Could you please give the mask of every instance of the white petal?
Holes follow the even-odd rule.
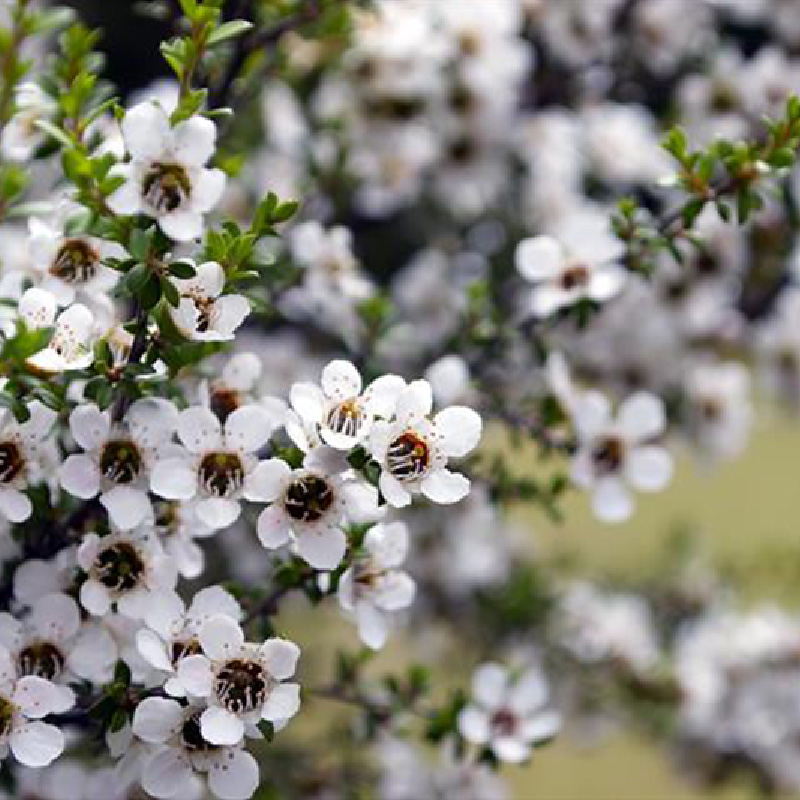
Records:
[[[178,412],[173,403],[161,398],[146,398],[139,400],[132,404],[125,416],[125,420],[135,439],[144,447],[156,447],[170,440],[172,432],[177,428]]]
[[[533,668],[524,673],[514,684],[509,693],[508,701],[510,708],[520,716],[524,716],[546,704],[549,694],[548,686],[541,672],[537,669]]]
[[[178,420],[177,433],[180,440],[190,452],[200,453],[217,449],[222,445],[221,428],[219,420],[207,407],[195,406],[186,409],[180,413]]]
[[[481,745],[489,742],[491,726],[488,715],[482,710],[474,706],[467,706],[459,712],[458,721],[458,727],[459,731],[463,737],[472,743]]]
[[[239,407],[228,416],[224,425],[225,442],[227,447],[231,447],[241,452],[249,453],[257,451],[266,444],[275,426],[267,411],[259,406],[249,405]]]
[[[656,396],[647,392],[640,391],[633,394],[624,401],[619,410],[618,420],[620,428],[627,437],[635,442],[647,440],[661,434],[664,430],[666,423],[666,419],[663,402]]]
[[[100,474],[97,465],[86,455],[81,453],[68,456],[58,471],[61,486],[68,492],[74,496],[83,499],[90,499],[98,494],[100,487]]]
[[[226,528],[233,524],[238,518],[240,513],[240,505],[237,501],[224,498],[206,498],[197,503],[195,510],[198,519],[211,528],[217,530]]]
[[[274,505],[263,510],[257,520],[257,532],[259,540],[266,549],[275,549],[287,543],[290,538],[290,530],[287,521],[286,516],[281,509]]]
[[[356,606],[356,617],[359,636],[363,643],[374,650],[382,649],[388,637],[389,627],[384,614],[369,603],[361,601]]]
[[[7,650],[15,651],[20,648],[23,642],[23,624],[6,611],[0,614],[0,647],[4,648]]]
[[[430,414],[432,407],[432,390],[430,384],[424,380],[415,380],[406,386],[403,391],[399,394],[395,413],[398,420],[405,421],[415,418],[424,417]]]
[[[230,749],[221,754],[217,759],[212,762],[208,772],[209,787],[212,793],[221,800],[249,800],[257,789],[260,781],[260,776],[258,764],[253,756],[243,749]]]
[[[108,512],[112,522],[122,530],[130,530],[138,526],[150,512],[152,507],[146,493],[141,490],[126,486],[115,486],[108,492],[101,494],[100,501]]]
[[[386,611],[397,611],[410,606],[415,595],[416,585],[412,578],[404,572],[392,570],[381,577],[375,585],[372,596],[376,606]]]
[[[212,209],[220,200],[226,184],[226,174],[220,169],[201,169],[194,177],[192,205],[200,212],[205,213]]]
[[[400,482],[387,472],[385,471],[380,474],[379,483],[380,491],[388,503],[395,508],[402,508],[408,506],[411,502],[411,495]]]
[[[205,117],[194,116],[174,126],[172,133],[173,141],[173,152],[176,158],[183,164],[191,166],[202,166],[210,159],[214,152],[216,136],[216,129],[214,123]]]
[[[563,307],[569,305],[577,299],[557,286],[548,283],[536,286],[531,293],[529,303],[531,313],[538,318],[543,318],[548,317]]]
[[[609,425],[611,417],[610,404],[607,397],[598,391],[589,390],[583,393],[576,399],[574,406],[574,422],[581,439],[585,440],[593,438],[604,432]]]
[[[464,476],[458,473],[453,473],[446,469],[440,469],[432,472],[422,480],[420,487],[421,491],[428,499],[441,504],[450,504],[458,502],[469,493],[470,481]]]
[[[133,164],[119,164],[112,167],[109,174],[113,177],[121,177],[125,180],[106,200],[108,206],[112,212],[119,215],[126,216],[138,213],[142,204],[142,188],[140,182],[141,177]]]
[[[11,699],[24,715],[31,719],[39,719],[53,712],[60,705],[58,688],[50,681],[37,676],[30,675],[22,677],[17,683]]]
[[[641,491],[659,491],[667,485],[672,477],[673,465],[671,456],[665,449],[655,446],[643,446],[635,448],[629,453],[626,464],[626,477],[633,486]]]
[[[161,638],[166,640],[177,634],[182,629],[185,610],[185,606],[179,595],[175,592],[167,592],[160,598],[160,602],[152,608],[145,618],[145,622],[149,628],[158,633]]]
[[[408,530],[406,525],[402,520],[389,523],[380,523],[373,526],[367,533],[364,539],[364,546],[374,560],[383,568],[395,568],[401,565],[405,559],[408,551]]]
[[[265,461],[261,461],[247,477],[243,489],[243,494],[246,499],[253,501],[271,502],[277,499],[281,492],[286,481],[291,474],[291,468],[281,459],[273,458]]]
[[[154,797],[165,800],[178,800],[191,784],[194,774],[190,764],[181,750],[169,747],[161,750],[152,755],[143,765],[141,772],[141,779],[142,787],[146,792]]]
[[[199,633],[200,642],[206,655],[215,660],[223,660],[231,657],[240,650],[244,640],[243,631],[237,622],[226,615],[219,614],[209,618],[201,627]]]
[[[614,477],[600,479],[594,490],[592,502],[594,511],[598,518],[605,522],[621,522],[631,517],[633,505],[630,493],[622,481]]]
[[[217,315],[214,328],[223,338],[228,339],[233,337],[234,333],[241,325],[250,313],[251,309],[249,300],[245,296],[234,294],[229,294],[221,297],[215,302],[215,308]]]
[[[242,614],[241,606],[235,598],[226,590],[220,586],[210,586],[199,591],[194,597],[187,613],[187,620],[193,625],[198,626],[216,614],[224,614],[238,621]]]
[[[161,638],[154,632],[145,628],[143,628],[136,632],[136,643],[138,652],[145,660],[149,664],[156,669],[168,672],[173,672],[173,667],[167,653],[165,644]]]
[[[508,670],[498,663],[490,662],[481,665],[474,671],[471,687],[472,695],[481,706],[487,709],[495,709],[500,706],[508,685]]]
[[[11,489],[0,489],[0,512],[9,522],[18,523],[25,521],[31,516],[32,510],[32,505],[30,499],[19,490]]]
[[[496,739],[491,744],[493,750],[498,759],[504,762],[516,764],[526,761],[530,755],[530,747],[521,739],[509,736]]]
[[[137,706],[134,713],[132,724],[133,733],[140,739],[149,743],[164,743],[180,729],[184,720],[184,710],[175,700],[155,697],[149,697],[141,701]]]
[[[167,236],[177,242],[189,242],[199,238],[203,231],[203,220],[200,214],[189,209],[183,210],[181,209],[159,217],[158,222],[160,228]]]
[[[57,301],[53,294],[37,287],[33,287],[24,292],[18,303],[18,313],[29,328],[51,327],[55,321],[57,309]]]
[[[396,407],[398,397],[407,384],[404,379],[395,375],[385,375],[379,377],[368,386],[364,393],[364,402],[371,415],[387,419],[391,417]]]
[[[243,739],[245,727],[243,722],[238,717],[219,707],[212,707],[205,710],[200,717],[201,734],[206,741],[218,745],[236,745]]]
[[[525,720],[521,727],[520,734],[527,742],[537,742],[550,739],[557,733],[561,726],[561,719],[560,715],[554,712],[544,712]]]
[[[321,382],[323,391],[327,397],[337,400],[356,397],[360,393],[362,386],[362,379],[357,369],[351,362],[342,360],[333,360],[323,370]]]
[[[515,261],[518,272],[526,279],[534,282],[552,278],[561,268],[564,258],[563,250],[559,242],[548,236],[538,236],[521,241],[516,249]]]
[[[309,423],[318,423],[322,421],[325,401],[322,390],[316,384],[300,382],[292,385],[290,392],[290,402],[292,407],[303,420]]]
[[[464,457],[478,445],[482,429],[482,422],[480,417],[474,410],[461,406],[451,406],[438,413],[434,419],[435,428],[440,437],[439,446],[448,457]]]
[[[110,598],[107,589],[97,581],[93,579],[89,579],[81,586],[80,593],[80,601],[84,608],[92,614],[97,616],[101,616],[108,612],[110,605]]]
[[[214,677],[210,661],[203,655],[192,655],[181,659],[177,665],[177,675],[180,682],[189,694],[199,697],[208,697],[212,691]]]
[[[80,611],[75,601],[68,595],[59,592],[45,595],[36,601],[27,620],[29,626],[40,638],[49,640],[62,641],[75,635],[80,627]]]
[[[121,123],[121,127],[126,147],[134,160],[145,161],[156,159],[164,153],[165,147],[171,140],[171,133],[168,119],[163,109],[154,102],[144,102],[127,111]]]
[[[266,641],[260,649],[260,656],[272,676],[277,680],[285,680],[294,674],[300,653],[299,647],[290,641],[278,638],[273,638]]]
[[[341,562],[347,548],[347,539],[344,533],[338,528],[328,528],[320,531],[304,532],[299,533],[296,538],[296,553],[311,566],[320,570],[331,570],[336,568]]]
[[[23,764],[30,767],[43,767],[49,765],[63,752],[65,743],[64,735],[58,727],[38,721],[23,725],[12,732],[10,739],[11,749],[16,759]]]
[[[194,496],[197,490],[197,475],[188,462],[182,458],[168,458],[157,462],[152,471],[150,481],[151,490],[156,494],[164,498],[172,500],[189,500]]]
[[[270,692],[262,709],[262,718],[272,722],[287,720],[296,714],[300,706],[299,685],[295,683],[282,683],[275,686]]]

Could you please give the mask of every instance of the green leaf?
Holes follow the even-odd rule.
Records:
[[[208,38],[207,43],[208,46],[213,46],[222,42],[243,34],[253,28],[252,23],[244,20],[233,20],[223,24],[214,30]]]
[[[68,134],[47,120],[41,119],[37,119],[34,124],[48,135],[60,143],[65,148],[70,149],[73,147],[73,143]]]
[[[174,261],[169,266],[169,270],[170,274],[179,279],[192,279],[196,274],[196,270],[194,264],[189,261]]]

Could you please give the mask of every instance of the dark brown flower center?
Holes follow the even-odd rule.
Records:
[[[566,269],[562,272],[560,281],[562,290],[568,291],[586,285],[589,279],[589,271],[585,265],[574,265]]]
[[[261,706],[266,699],[268,688],[268,678],[261,665],[256,662],[244,659],[233,659],[226,662],[217,674],[215,681],[215,693],[221,705],[232,713],[246,713],[254,710]]]
[[[621,467],[623,463],[625,452],[625,446],[623,441],[619,437],[613,436],[608,436],[599,440],[595,445],[592,451],[592,459],[598,471],[603,474],[609,474],[617,472]]]
[[[7,484],[12,483],[20,474],[24,468],[25,462],[21,451],[17,444],[13,442],[2,442],[0,445],[0,483]]]
[[[139,584],[145,573],[145,564],[137,551],[132,545],[125,542],[119,542],[106,548],[99,553],[95,562],[95,572],[98,580],[107,588],[112,591],[123,592],[135,589]]]
[[[200,714],[199,712],[185,721],[181,729],[181,735],[184,746],[186,750],[194,752],[211,752],[219,749],[219,746],[211,744],[204,739],[201,732],[200,719]]]
[[[191,192],[191,185],[186,171],[180,165],[155,163],[144,178],[143,185],[144,197],[157,212],[172,212],[179,208],[188,198]]]
[[[90,280],[95,276],[100,259],[99,255],[84,239],[69,239],[62,244],[55,257],[49,270],[52,275],[68,283],[84,283]]]
[[[31,675],[51,680],[57,677],[61,672],[65,663],[65,659],[60,649],[51,643],[45,641],[32,643],[21,651],[18,656],[18,663],[20,671],[23,675]]]
[[[110,440],[103,446],[100,457],[100,470],[105,478],[118,484],[127,484],[133,482],[138,477],[142,467],[142,457],[137,447],[131,440]]]
[[[419,478],[425,474],[430,467],[431,459],[430,447],[426,441],[412,431],[407,431],[391,442],[387,451],[387,464],[388,470],[392,476],[401,481],[411,481]]]
[[[171,648],[171,658],[174,666],[182,659],[189,656],[202,654],[202,648],[198,639],[194,637],[181,641],[173,641]]]
[[[491,719],[491,726],[495,733],[500,736],[513,736],[517,729],[519,720],[516,714],[508,708],[499,708],[493,715]]]
[[[210,399],[210,407],[212,411],[219,419],[223,423],[233,411],[240,407],[242,403],[240,393],[236,390],[222,387],[212,389]]]
[[[6,737],[11,731],[15,709],[15,707],[9,699],[3,696],[0,696],[0,738]]]
[[[314,475],[308,475],[292,481],[285,494],[284,505],[287,514],[293,519],[304,522],[315,522],[322,518],[331,507],[334,500],[334,492],[328,481],[321,477]]]
[[[326,423],[329,429],[334,432],[348,436],[356,436],[358,433],[364,421],[365,416],[361,408],[357,402],[353,400],[347,400],[332,407],[329,411],[326,417]]]
[[[243,484],[245,472],[241,459],[238,454],[227,452],[217,452],[205,455],[200,463],[199,474],[201,484],[207,493],[216,497],[227,497],[240,488]]]

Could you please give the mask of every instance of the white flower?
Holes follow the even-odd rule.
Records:
[[[539,236],[521,241],[516,250],[516,266],[521,275],[527,280],[535,284],[529,300],[529,311],[537,317],[549,316],[562,308],[573,305],[584,298],[603,303],[616,295],[622,287],[625,280],[625,272],[618,264],[600,261],[596,254],[568,253],[559,242],[548,236]]]
[[[225,363],[218,375],[213,381],[202,380],[199,389],[200,402],[212,410],[223,423],[234,410],[247,403],[255,401],[257,387],[262,375],[262,363],[258,356],[251,352],[242,352],[231,356]],[[286,407],[280,400],[282,413]]]
[[[63,698],[61,690],[48,680],[34,675],[28,675],[18,678],[13,658],[7,648],[0,646],[0,757],[5,757],[10,749],[17,760],[30,767],[43,767],[53,762],[63,751],[65,742],[63,733],[55,726],[41,721],[46,715],[60,711]]]
[[[0,138],[0,152],[4,159],[14,162],[26,162],[43,142],[46,135],[36,124],[38,120],[50,117],[56,110],[54,101],[36,83],[26,82],[17,86],[14,93],[14,104],[16,111],[2,131]]]
[[[178,676],[190,697],[205,699],[209,706],[199,717],[200,733],[206,742],[217,745],[236,746],[246,734],[257,736],[257,725],[262,719],[282,728],[300,707],[299,684],[286,681],[294,674],[300,650],[293,642],[273,637],[260,645],[246,642],[240,625],[228,616],[216,615],[207,620],[200,628],[198,636],[203,654],[189,655],[178,663]]]
[[[85,536],[78,550],[77,558],[78,564],[88,576],[80,588],[80,603],[91,615],[102,616],[108,613],[113,603],[121,615],[135,619],[142,619],[155,604],[168,602],[177,578],[174,562],[166,556],[153,535],[143,531],[118,531],[102,537],[92,532]]]
[[[94,329],[94,317],[91,311],[84,305],[77,303],[70,306],[57,315],[57,302],[55,296],[49,292],[34,287],[26,291],[20,299],[18,309],[21,317],[30,328],[54,327],[54,332],[47,347],[27,359],[28,363],[33,367],[47,373],[57,373],[69,370],[79,370],[87,367],[93,362],[93,352],[91,342]]]
[[[538,668],[532,668],[514,680],[506,668],[497,663],[488,663],[480,666],[474,673],[472,683],[472,702],[461,711],[458,718],[458,728],[463,737],[477,745],[488,746],[501,762],[520,763],[530,758],[532,745],[552,737],[560,728],[560,718],[558,714],[544,709],[550,695],[545,680]]]
[[[180,301],[177,308],[170,305],[169,309],[172,320],[183,335],[190,339],[200,341],[221,341],[233,339],[235,330],[240,326],[250,311],[249,301],[243,296],[234,294],[222,295],[225,282],[225,272],[217,262],[207,262],[196,267],[196,273],[193,278],[174,281],[180,295]]]
[[[169,440],[177,422],[177,410],[170,402],[160,398],[145,398],[132,403],[121,423],[113,423],[109,409],[101,412],[95,404],[87,404],[76,407],[70,415],[70,432],[85,452],[70,455],[59,468],[59,477],[62,487],[71,494],[82,499],[89,499],[98,495],[115,526],[127,530],[136,527],[153,511],[148,494],[149,475],[159,457],[170,452]]]
[[[225,185],[225,175],[221,170],[204,168],[214,153],[216,133],[214,123],[204,117],[194,116],[172,127],[164,110],[156,103],[144,102],[129,110],[122,121],[122,133],[132,161],[115,167],[112,173],[124,177],[125,181],[108,199],[108,205],[116,214],[127,215],[144,214],[156,219],[166,235],[177,241],[183,242],[198,238],[202,234],[203,215],[210,211],[220,199]]]
[[[147,626],[136,633],[136,643],[139,653],[153,668],[170,675],[164,686],[166,693],[176,697],[183,697],[187,693],[175,671],[178,663],[182,658],[201,652],[198,636],[199,631],[206,620],[213,616],[223,614],[239,623],[242,615],[241,607],[231,594],[217,585],[200,590],[194,597],[187,610],[182,601],[175,593],[167,597],[164,602],[150,608],[144,619]]]
[[[347,538],[343,528],[349,522],[363,521],[377,512],[377,491],[371,486],[360,481],[344,479],[341,467],[347,466],[343,459],[340,465],[326,448],[318,448],[305,458],[304,467],[293,470],[282,460],[274,459],[264,462],[265,486],[268,501],[273,504],[261,512],[257,525],[258,537],[264,547],[274,549],[292,541],[296,553],[315,569],[328,570],[336,568],[343,558],[347,545]]]
[[[385,613],[404,609],[412,603],[415,592],[414,580],[399,568],[407,555],[408,545],[408,533],[404,522],[394,522],[389,524],[378,523],[367,532],[363,543],[364,555],[357,559],[342,575],[339,586],[338,596],[341,607],[355,615],[361,640],[372,649],[380,649],[386,641],[389,629]]]
[[[266,410],[256,405],[241,406],[228,416],[223,425],[210,409],[197,405],[179,413],[177,434],[185,449],[180,455],[162,460],[156,465],[151,478],[151,490],[164,498],[184,501],[197,498],[195,509],[198,519],[213,529],[225,528],[235,522],[240,513],[240,500],[265,501],[269,499],[271,481],[269,467],[254,454],[266,444],[277,423]]]
[[[194,539],[213,537],[217,530],[203,523],[197,516],[196,503],[161,500],[157,500],[153,503],[154,515],[153,526],[166,553],[174,560],[179,574],[183,577],[189,579],[199,578],[204,569],[205,561],[204,552]]]
[[[587,391],[575,402],[572,411],[580,445],[572,464],[572,480],[582,488],[592,490],[594,511],[599,518],[607,522],[621,522],[631,515],[633,507],[628,484],[640,491],[653,492],[663,489],[671,478],[673,468],[671,456],[663,447],[646,443],[663,433],[666,423],[663,404],[657,396],[641,391],[633,394],[622,403],[614,419],[608,399],[598,391]]]
[[[290,396],[291,406],[305,425],[318,432],[319,437],[328,445],[337,449],[348,450],[367,439],[373,422],[378,417],[389,417],[394,409],[397,397],[405,386],[405,381],[396,375],[385,375],[376,379],[362,392],[362,379],[354,365],[348,361],[336,360],[329,363],[323,370],[321,388],[311,383],[302,382],[292,385]]]
[[[8,409],[0,410],[0,516],[13,523],[19,523],[29,518],[32,511],[31,500],[22,492],[26,488],[39,482],[45,475],[43,467],[47,454],[46,440],[57,418],[57,413],[37,401],[33,401],[27,406],[30,416],[25,423],[18,423]]]
[[[61,699],[59,706],[54,711],[61,713],[69,710],[75,702],[75,694],[66,684],[75,679],[70,662],[74,650],[80,647],[79,632],[81,628],[81,618],[77,603],[68,595],[61,593],[52,593],[39,598],[33,603],[29,614],[21,621],[7,613],[0,613],[0,643],[14,658],[19,675],[34,675],[54,683]]]
[[[30,256],[33,268],[40,274],[40,288],[54,295],[59,306],[68,306],[74,302],[76,293],[80,291],[92,297],[101,297],[115,285],[118,276],[115,271],[103,265],[102,260],[109,257],[123,258],[125,254],[121,245],[84,235],[69,235],[37,218],[30,218],[28,223]]]
[[[462,458],[476,447],[480,438],[482,426],[479,414],[463,406],[451,406],[439,412],[431,420],[432,396],[430,384],[422,379],[408,385],[398,397],[394,422],[377,421],[372,428],[369,446],[372,456],[381,466],[380,489],[389,504],[395,507],[404,507],[411,502],[412,494],[420,492],[432,502],[448,504],[457,502],[467,495],[470,483],[466,477],[447,468],[448,458]]]
[[[185,706],[172,699],[151,697],[144,699],[135,709],[132,726],[134,735],[151,746],[143,759],[141,781],[143,789],[154,797],[166,800],[182,800],[186,798],[204,796],[200,775],[206,776],[210,792],[221,800],[248,800],[258,788],[260,778],[258,765],[254,757],[243,749],[241,743],[231,746],[214,745],[203,738],[200,721],[204,712],[203,706],[190,705]]]

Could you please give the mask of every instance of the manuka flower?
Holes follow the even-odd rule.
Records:
[[[119,528],[127,530],[140,525],[153,510],[148,494],[150,472],[159,457],[169,452],[169,441],[177,421],[177,410],[170,402],[159,398],[145,398],[132,404],[121,423],[113,423],[110,410],[100,411],[95,404],[80,405],[70,414],[70,432],[84,452],[69,456],[60,467],[59,476],[62,487],[71,494],[82,499],[89,499],[98,495],[114,524]]]
[[[114,168],[113,173],[124,178],[124,182],[108,199],[108,206],[118,215],[144,214],[155,219],[164,233],[176,241],[183,242],[198,238],[203,230],[203,216],[217,204],[224,190],[225,176],[221,170],[204,167],[214,153],[216,130],[213,122],[203,117],[194,116],[172,127],[165,111],[157,103],[145,102],[129,110],[121,123],[125,144],[131,160]]]
[[[177,434],[185,450],[179,455],[162,460],[153,471],[151,482],[152,491],[166,499],[187,501],[196,498],[195,512],[199,520],[213,529],[229,527],[239,517],[241,499],[264,502],[270,499],[271,479],[269,466],[257,458],[256,452],[267,443],[277,424],[266,410],[256,405],[241,406],[228,416],[223,426],[210,409],[198,406],[185,409],[178,418]]]
[[[448,459],[463,457],[476,447],[480,438],[482,426],[479,414],[463,406],[451,406],[439,412],[431,420],[432,396],[430,384],[422,379],[408,385],[398,396],[393,422],[378,420],[372,428],[369,445],[372,456],[381,465],[380,488],[389,505],[402,508],[410,503],[413,494],[420,492],[431,501],[444,504],[456,503],[469,492],[469,480],[461,474],[452,472],[447,467]]]
[[[234,746],[241,742],[246,733],[257,736],[257,725],[262,719],[282,728],[300,707],[299,684],[286,681],[294,674],[300,650],[294,643],[278,638],[272,638],[261,644],[245,642],[243,631],[236,621],[225,615],[216,615],[207,620],[197,634],[202,653],[188,656],[178,663],[178,676],[190,697],[207,700],[208,708],[199,715],[200,734],[206,742],[217,745]]]

